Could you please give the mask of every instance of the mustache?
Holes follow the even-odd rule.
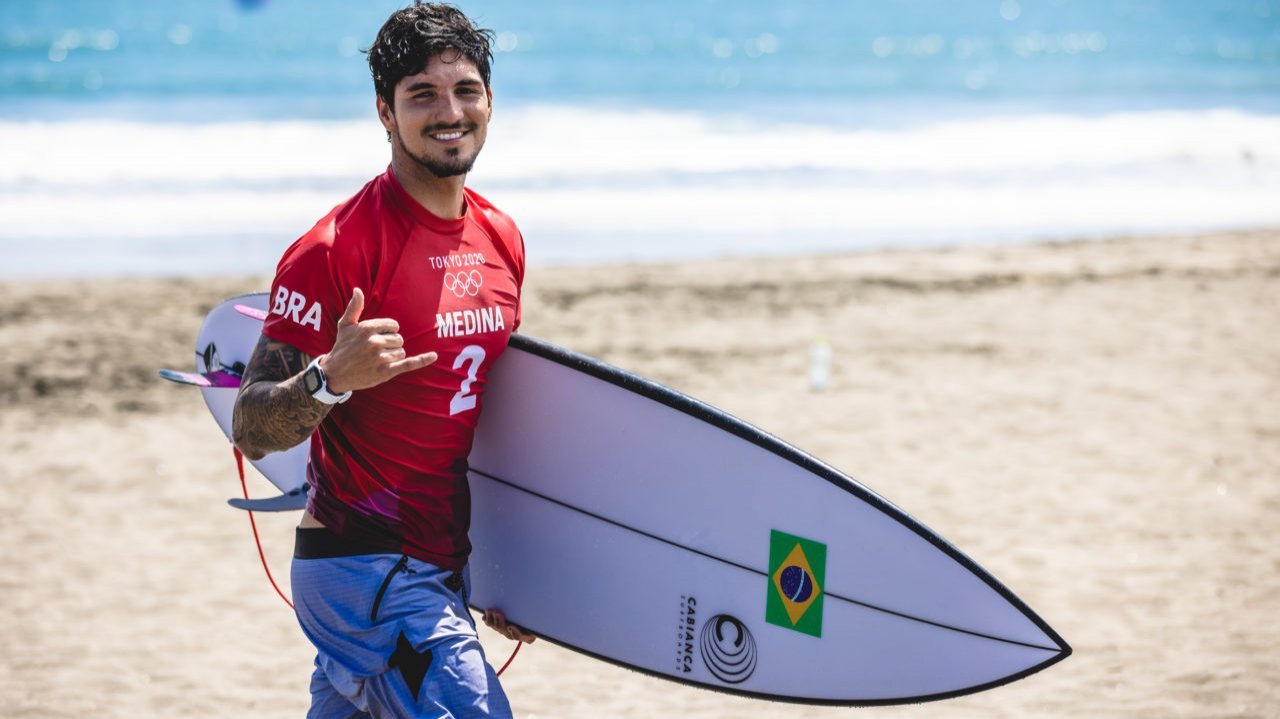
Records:
[[[476,123],[460,122],[449,125],[438,125],[426,128],[422,131],[422,135],[425,136],[443,132],[459,131],[466,132],[475,129]]]

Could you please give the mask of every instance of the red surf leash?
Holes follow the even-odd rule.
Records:
[[[246,510],[248,515],[256,545],[266,576],[277,593],[290,608],[294,608],[293,602],[285,595],[276,582],[271,572],[262,546],[253,511]],[[243,455],[239,449],[233,445],[233,450],[235,457],[240,481],[244,498],[249,499],[244,467]]]
[[[506,669],[510,666],[518,653],[523,643],[519,640],[515,640],[515,646],[510,656],[503,666],[496,673],[497,676],[501,676]]]
[[[258,553],[265,573],[275,591],[290,608],[294,610],[294,604],[281,590],[274,578],[267,562],[252,509],[247,511]],[[244,498],[249,499],[242,452],[233,445],[233,451],[236,461],[238,473]],[[516,645],[507,661],[503,665],[496,673],[500,677],[514,660],[520,649],[522,642],[516,640]]]

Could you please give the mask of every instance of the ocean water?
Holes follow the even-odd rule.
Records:
[[[469,183],[517,218],[535,263],[670,259],[731,254],[770,254],[1280,225],[1280,0],[695,0],[625,3],[486,1],[459,5],[496,34],[495,113],[489,141]],[[0,277],[268,271],[287,244],[386,165],[389,151],[373,112],[373,92],[362,52],[398,1],[299,0],[33,1],[0,3]]]

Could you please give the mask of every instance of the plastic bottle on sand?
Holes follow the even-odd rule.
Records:
[[[810,355],[809,382],[811,391],[818,392],[826,390],[829,384],[831,367],[832,351],[830,345],[825,337],[818,337],[811,346]]]

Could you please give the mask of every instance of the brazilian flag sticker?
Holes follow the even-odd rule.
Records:
[[[825,577],[826,544],[795,536],[771,529],[766,622],[821,638],[823,601],[823,589]]]

